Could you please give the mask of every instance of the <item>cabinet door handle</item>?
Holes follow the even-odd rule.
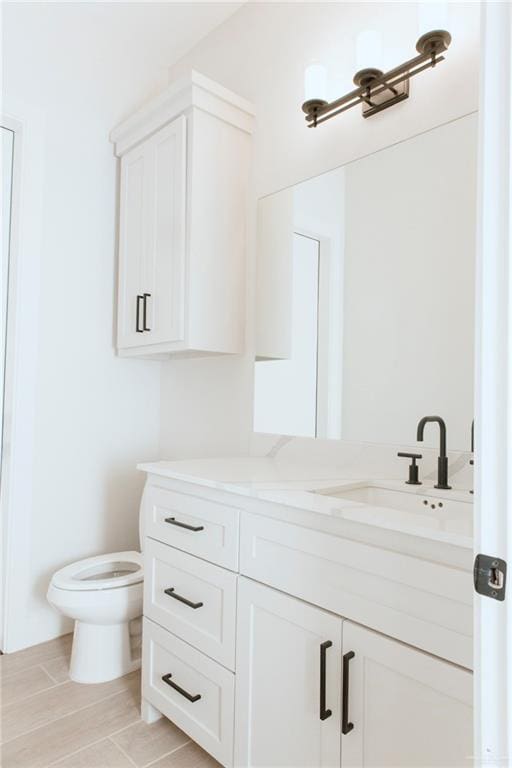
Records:
[[[343,655],[343,669],[342,692],[342,733],[347,734],[354,729],[353,723],[349,722],[349,715],[348,711],[349,707],[349,661],[355,657],[355,652],[351,651]]]
[[[164,590],[165,594],[183,603],[193,609],[197,609],[203,606],[203,602],[194,603],[190,601],[186,598],[176,593],[174,588],[169,588]]]
[[[183,528],[194,532],[198,532],[204,530],[204,526],[199,526],[195,527],[185,523],[178,521],[173,517],[169,517],[164,519],[165,522],[175,526]]]
[[[332,641],[326,641],[320,644],[320,720],[324,720],[328,718],[332,715],[332,711],[326,708],[326,652],[328,648],[332,647]]]
[[[143,331],[151,331],[151,329],[147,324],[147,299],[151,297],[151,293],[144,293],[143,296]]]
[[[142,295],[137,295],[136,300],[136,332],[139,333],[143,333],[144,329],[140,327],[140,302],[144,300]]]
[[[172,674],[168,673],[162,677],[162,681],[168,685],[179,693],[189,701],[193,703],[201,699],[201,694],[192,695],[172,681]]]

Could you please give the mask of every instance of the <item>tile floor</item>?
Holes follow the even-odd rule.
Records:
[[[165,719],[148,726],[140,718],[140,673],[136,672],[114,681],[95,685],[81,685],[68,679],[68,662],[72,636],[68,635],[0,658],[0,740],[0,762],[3,768],[124,768],[220,768],[219,764],[175,726]]]

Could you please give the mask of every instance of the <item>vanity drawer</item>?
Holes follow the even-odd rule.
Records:
[[[366,544],[336,535],[244,512],[241,519],[240,560],[240,573],[390,636],[468,668],[472,667],[473,585],[471,572]]]
[[[234,696],[235,684],[234,674],[149,620],[144,618],[142,697],[167,717],[220,762],[230,768],[233,763]]]
[[[146,487],[143,499],[143,507],[145,535],[189,553],[232,570],[238,570],[238,546],[239,512],[237,508],[209,500],[200,496],[176,492],[156,485],[150,485]]]
[[[144,615],[148,617],[214,659],[233,670],[235,665],[235,642],[237,575],[147,537],[145,552]],[[172,590],[170,594],[164,590]]]

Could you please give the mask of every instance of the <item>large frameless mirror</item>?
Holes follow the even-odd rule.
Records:
[[[473,411],[474,289],[477,117],[469,115],[258,201],[257,301],[254,428],[258,432],[383,443],[414,443],[416,423],[424,415],[439,414],[447,421],[449,448],[468,449]]]

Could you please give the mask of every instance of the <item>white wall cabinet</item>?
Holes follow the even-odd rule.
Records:
[[[340,768],[341,653],[341,619],[320,609],[241,577],[239,583],[235,744],[235,765],[246,767],[288,766],[292,768]]]
[[[120,241],[120,268],[118,345],[121,350],[167,342],[176,343],[184,339],[184,274],[186,207],[186,118],[182,116],[121,157]]]
[[[244,345],[247,194],[253,109],[247,102],[194,71],[190,76],[171,86],[155,100],[113,131],[111,137],[121,160],[119,220],[119,274],[117,347],[119,355],[142,356],[197,355],[242,352]]]

